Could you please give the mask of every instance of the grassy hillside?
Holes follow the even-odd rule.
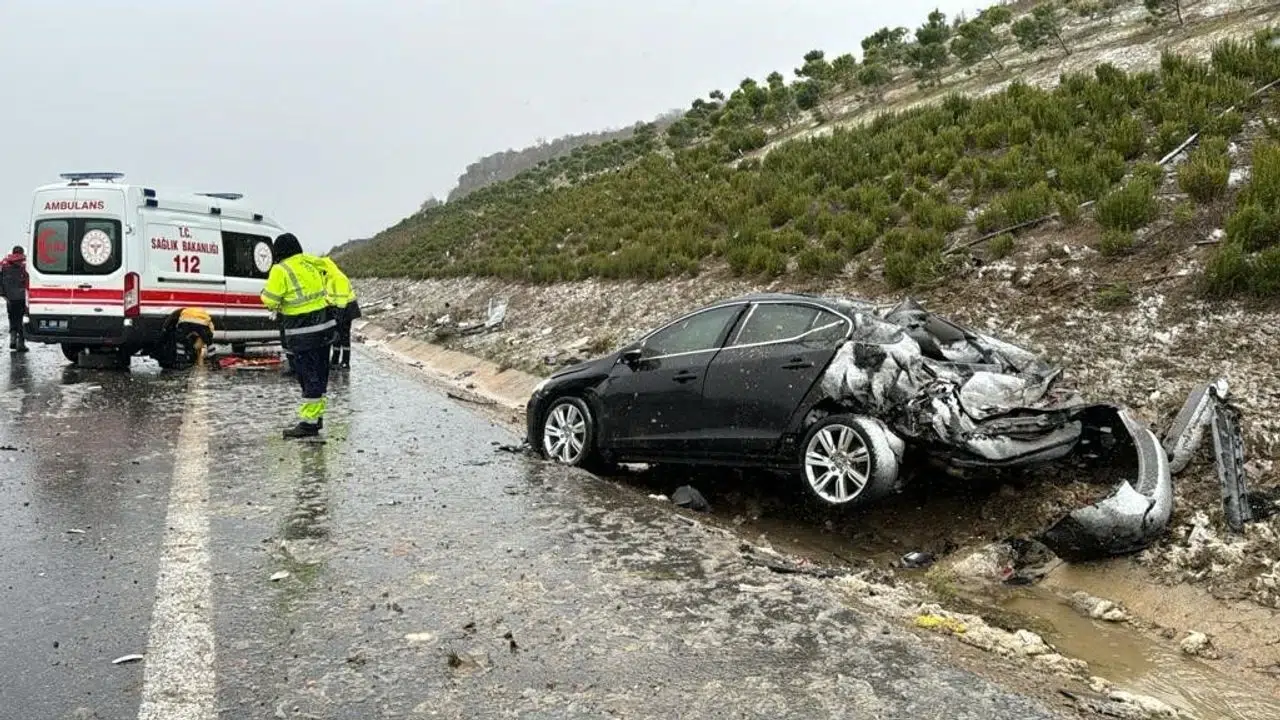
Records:
[[[700,99],[661,136],[652,126],[628,139],[585,149],[413,216],[339,256],[357,276],[406,277],[488,276],[542,283],[591,277],[657,279],[724,267],[735,276],[770,278],[793,272],[811,278],[877,269],[892,287],[906,287],[944,275],[959,254],[945,251],[989,238],[993,255],[1010,246],[1017,229],[1054,214],[1064,223],[1095,222],[1103,229],[1098,249],[1110,256],[1127,254],[1156,220],[1212,209],[1226,217],[1226,239],[1206,269],[1207,292],[1280,295],[1280,128],[1273,123],[1280,103],[1259,89],[1280,78],[1280,28],[1264,30],[1247,40],[1218,42],[1206,62],[1166,52],[1155,69],[1127,73],[1109,62],[1064,74],[1052,90],[1016,80],[981,98],[944,89],[979,66],[1008,74],[1012,57],[1063,56],[1124,13],[1142,12],[1152,32],[1178,33],[1178,3],[1105,1],[1002,5],[965,22],[934,13],[914,32],[885,28],[863,41],[863,59],[809,52],[789,85],[777,72],[761,83],[746,79],[735,92]],[[932,101],[817,133],[812,130],[856,109],[864,111],[903,84]],[[1242,189],[1229,187],[1232,143],[1248,126],[1260,125],[1249,139],[1253,176]],[[1158,165],[1195,132],[1199,139],[1185,163]],[[1162,189],[1172,186],[1180,202],[1171,208]]]

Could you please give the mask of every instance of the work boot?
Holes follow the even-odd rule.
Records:
[[[342,352],[340,348],[336,346],[333,346],[330,354],[330,367],[336,367],[340,365]]]
[[[14,333],[10,333],[9,338],[9,347],[10,351],[17,351],[18,347],[18,336]]]
[[[26,344],[24,335],[19,335],[17,342],[17,351],[20,353],[24,353],[29,352],[29,348]]]
[[[282,434],[284,439],[298,439],[318,436],[322,425],[321,423],[310,423],[300,422],[292,428],[285,429]]]
[[[340,366],[344,369],[350,369],[350,348],[343,348],[341,351],[341,359]]]

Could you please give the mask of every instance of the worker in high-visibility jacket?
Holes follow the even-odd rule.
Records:
[[[263,304],[279,317],[287,350],[292,354],[297,377],[302,388],[302,402],[298,411],[299,423],[283,432],[284,438],[304,438],[318,435],[323,426],[323,417],[327,403],[326,395],[329,376],[329,349],[335,334],[336,322],[332,316],[327,296],[325,276],[320,272],[318,258],[304,253],[298,240],[292,233],[286,233],[275,239],[272,250],[274,263],[269,272],[261,297]]]
[[[337,323],[337,333],[330,359],[330,365],[346,369],[350,367],[351,325],[353,321],[362,315],[349,279],[329,256],[323,256],[318,259],[326,278],[326,292]]]

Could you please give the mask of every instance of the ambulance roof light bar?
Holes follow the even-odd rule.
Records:
[[[227,200],[240,200],[245,196],[241,193],[225,192],[207,192],[205,193],[198,193],[199,195],[216,198]]]
[[[88,180],[102,180],[110,182],[124,178],[124,173],[116,172],[69,172],[60,174],[60,178],[73,182],[78,182]]]

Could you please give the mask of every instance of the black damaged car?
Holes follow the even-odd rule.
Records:
[[[1111,498],[1073,512],[1055,528],[1063,538],[1056,545],[1101,543],[1110,548],[1140,546],[1152,532],[1165,527],[1173,504],[1169,461],[1152,432],[1120,406],[1085,403],[1076,392],[1058,386],[1062,371],[1023,348],[961,326],[927,311],[911,298],[885,309],[864,301],[793,294],[760,294],[724,301],[691,312],[604,357],[562,370],[538,385],[528,403],[527,441],[548,459],[565,465],[595,467],[621,463],[677,463],[764,467],[797,472],[813,496],[829,506],[853,506],[901,489],[904,455],[950,470],[1020,467],[1073,457],[1080,462],[1101,462],[1119,468],[1124,477]]]

